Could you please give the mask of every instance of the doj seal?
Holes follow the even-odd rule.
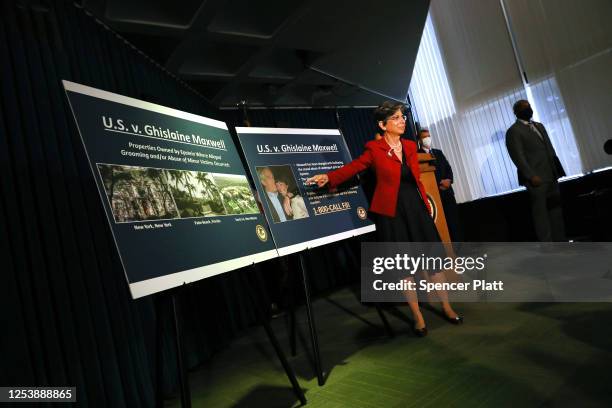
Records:
[[[263,242],[266,242],[268,237],[267,236],[267,232],[265,228],[261,225],[257,224],[259,225],[256,225],[256,234],[259,239]]]
[[[367,218],[367,211],[361,206],[357,208],[357,214],[359,218],[363,220]]]
[[[433,220],[436,221],[438,213],[436,204],[433,198],[432,198],[430,194],[426,193],[428,204],[429,202],[429,206],[430,210],[429,213]]]

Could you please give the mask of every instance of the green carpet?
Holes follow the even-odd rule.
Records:
[[[305,392],[309,407],[535,407],[612,407],[612,396],[609,375],[612,364],[612,304],[463,304],[454,306],[466,318],[463,326],[453,326],[444,321],[433,310],[423,309],[430,336],[418,339],[411,333],[407,306],[392,307],[386,312],[396,333],[394,338],[386,337],[375,309],[359,304],[353,292],[346,289],[316,300],[313,307],[318,331],[322,362],[327,378],[326,384],[319,388],[314,374],[305,312],[302,307],[298,312],[298,354],[290,358],[287,324],[283,317],[273,320],[273,327]],[[299,405],[263,329],[254,328],[217,355],[207,364],[189,373],[193,407],[291,407]],[[167,401],[167,407],[180,407],[180,400]]]

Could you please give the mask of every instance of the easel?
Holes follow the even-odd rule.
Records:
[[[169,294],[159,293],[156,297],[155,307],[157,320],[156,325],[156,350],[157,354],[156,361],[156,407],[163,407],[163,397],[162,384],[163,374],[162,342],[163,328],[161,322],[162,303],[165,297],[169,295],[171,299],[175,346],[177,357],[177,366],[182,408],[191,408],[191,396],[187,372],[184,364],[183,355],[180,313],[178,298],[179,291],[183,290],[184,284],[182,287],[171,289]],[[260,304],[262,297],[260,286],[247,277],[245,273],[252,275],[258,273],[252,264],[247,271],[237,271],[240,275],[240,281],[247,290],[249,298],[260,322],[264,328],[269,339],[291,384],[293,391],[303,406],[307,403],[306,399],[293,370],[289,364],[275,335],[270,325],[269,319],[262,310]],[[253,292],[256,288],[259,293],[257,298]]]
[[[278,241],[275,239],[280,256],[286,256],[297,252],[305,297],[307,317],[314,359],[314,364],[319,387],[325,384],[325,380],[323,374],[317,333],[314,316],[312,309],[310,284],[309,279],[304,252],[309,249],[307,242],[317,241],[317,246],[325,243],[329,243],[355,235],[355,229],[356,225],[352,224],[353,229],[345,230],[340,233],[337,232],[326,237],[311,237],[300,242],[291,242],[292,249],[285,253],[282,253],[278,245]],[[259,166],[268,167],[278,165],[268,161],[261,163],[257,160],[253,162],[249,162],[248,158],[251,150],[256,147],[242,142],[242,136],[249,134],[285,134],[286,130],[280,130],[273,128],[262,128],[252,129],[241,127],[236,127],[236,133],[241,142],[246,161],[249,163],[249,167],[253,176],[254,180],[258,180],[258,170]],[[347,153],[349,150],[340,130],[330,129],[292,129],[304,135],[311,134],[323,135],[321,134],[340,136],[339,144],[343,144],[343,147]],[[296,356],[295,303],[290,306],[289,322],[290,330],[290,343],[292,355]],[[393,336],[391,328],[379,305],[376,304],[377,311],[382,321],[388,335]],[[274,225],[280,221],[274,220],[274,216],[270,216],[277,210],[273,209],[267,212],[265,211],[271,231],[275,229]],[[247,118],[247,110],[246,103],[242,104],[246,125],[250,123]],[[258,188],[262,197],[268,194],[261,183],[263,189]],[[368,226],[364,227],[360,224],[363,233],[367,232]],[[335,238],[331,239],[328,237],[342,235],[342,238]],[[265,205],[269,207],[273,205],[269,203]],[[259,154],[254,149],[253,154]],[[363,215],[366,211],[362,208]],[[298,245],[302,249],[297,249]]]

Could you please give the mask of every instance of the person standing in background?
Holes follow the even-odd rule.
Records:
[[[519,184],[526,187],[530,198],[533,222],[538,240],[543,242],[558,241],[566,241],[561,198],[558,181],[565,173],[558,158],[545,128],[541,123],[532,120],[533,110],[527,100],[519,100],[513,106],[513,110],[518,120],[506,131],[506,145],[510,156],[517,169]]]
[[[439,190],[441,200],[450,236],[452,242],[463,242],[463,236],[458,213],[458,208],[452,186],[453,182],[453,172],[450,164],[441,150],[432,148],[432,141],[430,133],[428,129],[424,128],[418,132],[419,148],[419,153],[430,153],[435,159],[434,165],[435,167],[435,175]]]

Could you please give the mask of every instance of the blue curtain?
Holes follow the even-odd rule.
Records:
[[[77,385],[79,406],[149,407],[154,404],[155,357],[159,351],[164,355],[164,388],[167,393],[176,387],[175,357],[167,309],[156,315],[152,297],[135,301],[131,299],[83,149],[60,82],[65,79],[208,116],[217,117],[217,110],[72,4],[60,0],[45,2],[49,9],[3,2],[0,8],[0,132],[2,244],[2,365],[0,383],[6,385]],[[188,360],[190,367],[199,364],[237,332],[254,321],[244,290],[236,275],[228,275],[193,285],[182,293]],[[158,316],[166,328],[162,351],[155,348],[155,327]]]

